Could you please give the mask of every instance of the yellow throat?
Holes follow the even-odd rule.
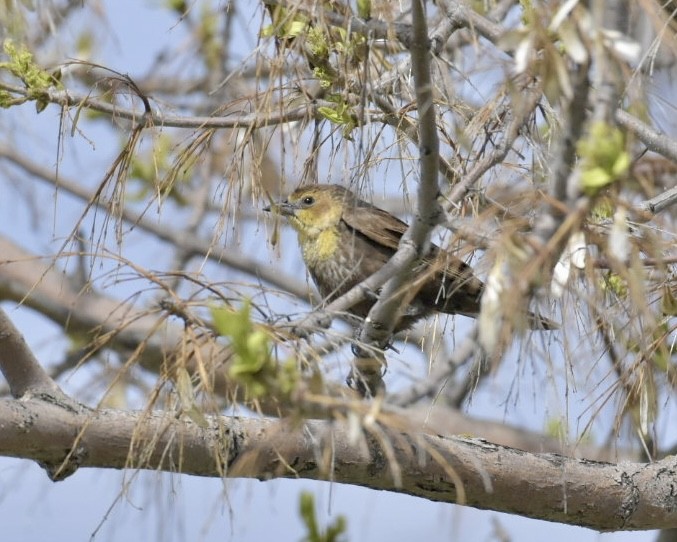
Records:
[[[315,235],[310,235],[306,232],[298,230],[299,243],[302,248],[303,258],[306,263],[311,266],[326,260],[334,256],[339,244],[339,234],[336,228],[330,228],[321,231]]]

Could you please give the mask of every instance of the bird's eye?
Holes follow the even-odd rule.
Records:
[[[302,200],[303,205],[308,206],[312,205],[315,201],[314,197],[309,196],[304,197]]]

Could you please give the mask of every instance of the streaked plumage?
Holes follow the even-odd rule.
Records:
[[[305,263],[322,296],[329,302],[337,298],[381,268],[397,250],[399,242],[408,226],[393,215],[360,199],[350,191],[338,185],[314,185],[298,188],[285,200],[265,209],[285,216],[297,233]],[[477,316],[480,310],[480,299],[485,285],[473,273],[472,268],[460,259],[433,245],[427,257],[416,267],[410,290],[403,292],[409,302],[395,331],[406,329],[419,319],[435,311],[451,314]],[[349,312],[361,318],[366,317],[375,300],[369,299],[353,307]],[[551,325],[547,319],[530,315],[533,327],[549,329]]]

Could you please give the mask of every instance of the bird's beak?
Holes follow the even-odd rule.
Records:
[[[271,205],[264,207],[263,211],[281,215],[284,216],[294,216],[296,207],[292,204],[285,200],[280,202],[276,202]]]

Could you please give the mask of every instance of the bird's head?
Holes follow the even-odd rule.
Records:
[[[336,227],[340,222],[346,200],[352,197],[352,193],[337,185],[315,185],[297,188],[285,200],[275,203],[268,207],[264,208],[264,211],[272,212],[286,217],[293,228],[301,235],[308,238],[316,238],[323,232]]]

